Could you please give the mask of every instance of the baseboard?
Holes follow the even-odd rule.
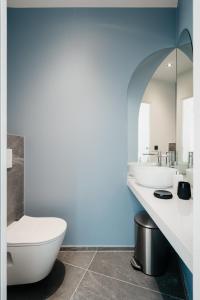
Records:
[[[134,249],[134,247],[132,246],[127,246],[115,245],[117,246],[110,245],[106,245],[104,246],[100,245],[96,246],[88,245],[81,245],[77,246],[73,245],[62,245],[60,250],[63,251],[98,251],[96,250],[101,251],[133,251]]]

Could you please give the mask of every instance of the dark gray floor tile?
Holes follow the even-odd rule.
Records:
[[[49,297],[47,298],[53,300],[69,300],[80,281],[85,271],[78,268],[73,267],[68,265],[65,265],[65,276],[62,285],[54,293],[54,294]]]
[[[41,281],[37,283],[25,285],[15,286],[8,287],[8,295],[7,299],[10,300],[45,300],[43,299],[69,300],[72,295],[85,271],[68,265],[65,265],[61,262],[57,260],[50,274],[46,278]]]
[[[87,271],[86,275],[85,275],[72,300],[172,300],[173,298],[151,291],[134,286],[114,279],[108,278],[99,274]]]
[[[88,268],[89,265],[91,261],[94,256],[95,252],[93,251],[60,251],[58,257],[58,259],[62,261],[64,263],[68,263],[73,265],[76,266],[84,268]]]
[[[104,274],[112,277],[144,287],[167,294],[179,297],[184,298],[184,293],[183,287],[180,280],[176,266],[176,264],[171,264],[165,275],[157,277],[148,276],[139,271],[134,270],[130,264],[130,260],[134,252],[98,252],[95,257],[89,269],[94,271],[98,273]]]

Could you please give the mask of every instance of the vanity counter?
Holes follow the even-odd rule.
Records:
[[[144,208],[152,218],[162,232],[168,240],[172,246],[191,271],[192,271],[192,259],[193,237],[193,200],[181,200],[175,195],[173,195],[173,198],[169,200],[164,200],[154,197],[153,193],[155,189],[148,188],[141,186],[136,183],[134,178],[128,177],[128,181],[127,183],[129,188],[133,193]],[[169,191],[173,193],[173,189],[168,189]]]

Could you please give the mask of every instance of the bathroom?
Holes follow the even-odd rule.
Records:
[[[130,300],[193,299],[192,226],[193,208],[193,161],[194,143],[192,122],[193,116],[193,6],[192,0],[106,1],[59,1],[9,0],[7,11],[7,203],[7,299],[82,299],[95,300],[101,299]],[[137,245],[138,236],[136,219],[143,211],[147,212],[157,231],[165,240],[169,249],[163,272],[152,274],[133,266]],[[185,198],[177,194],[179,182],[187,182],[186,189],[192,194]],[[161,199],[154,196],[155,190],[167,190],[172,199]],[[159,261],[165,247],[161,243],[155,263],[160,269],[164,259]]]

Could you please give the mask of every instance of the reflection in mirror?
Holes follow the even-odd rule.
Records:
[[[190,174],[193,166],[194,135],[193,122],[193,65],[192,44],[190,36],[186,29],[181,35],[177,51],[177,98],[176,121],[176,138],[177,142],[178,162],[178,166],[180,171],[185,174],[186,173]]]
[[[138,137],[138,157],[139,161],[162,165],[169,164],[168,157],[170,151],[173,159],[170,164],[175,164],[176,132],[176,48],[165,59],[158,68],[149,82],[144,94],[140,108],[139,116]]]
[[[190,60],[191,61],[193,61],[193,47],[191,37],[189,32],[187,31],[189,30],[184,30],[181,34],[178,44],[178,49],[186,55]]]
[[[174,167],[178,168],[181,173],[186,174],[192,184],[193,152],[194,143],[193,126],[193,80],[192,45],[189,33],[185,30],[181,35],[178,46],[178,48],[174,49],[163,61],[157,69],[148,84],[144,93],[140,107],[138,122],[138,160],[142,162],[164,166]]]

